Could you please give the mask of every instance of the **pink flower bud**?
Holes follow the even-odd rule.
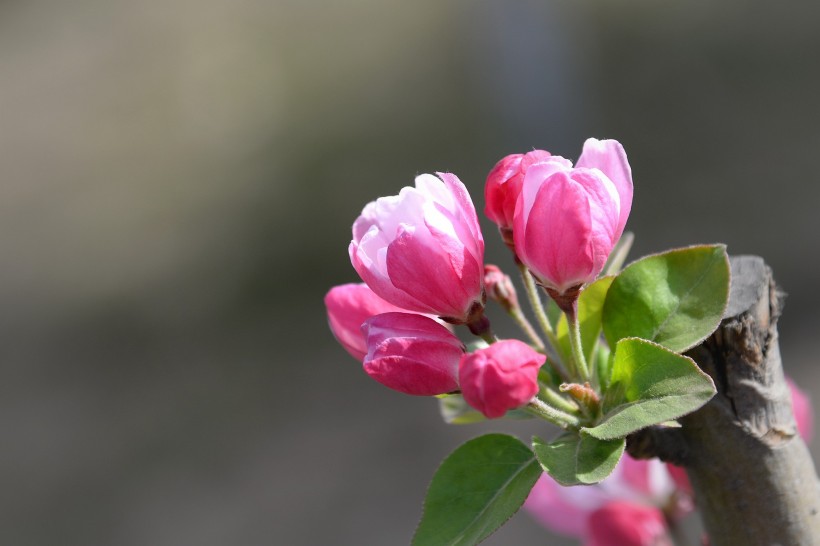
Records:
[[[343,348],[360,362],[367,353],[367,347],[364,335],[361,328],[363,323],[369,318],[375,315],[403,310],[379,298],[372,290],[362,283],[356,284],[352,283],[334,287],[325,295],[324,302],[326,306],[330,329]]]
[[[491,264],[485,264],[484,282],[488,298],[497,302],[508,312],[511,310],[519,307],[516,290],[509,276],[496,266]]]
[[[366,340],[368,350],[363,362],[364,371],[377,381],[390,388],[407,394],[427,396],[448,393],[458,389],[457,373],[459,360],[465,350],[461,341],[444,326],[425,316],[409,313],[390,312],[369,318],[362,327]]]
[[[520,193],[525,173],[530,165],[546,160],[552,155],[548,152],[541,150],[534,150],[525,154],[512,154],[501,159],[493,168],[487,178],[485,186],[485,215],[498,226],[502,232],[506,230],[512,231],[516,201]]]
[[[589,518],[589,535],[584,546],[674,546],[667,532],[667,526],[662,512],[657,508],[624,501],[617,501],[606,504],[591,514]]]
[[[602,270],[610,253],[622,234],[631,207],[632,195],[631,171],[622,148],[618,141],[587,139],[576,169],[567,160],[554,156],[547,161],[532,165],[527,169],[514,217],[514,238],[516,252],[519,258],[535,275],[544,286],[560,294],[594,280]]]
[[[497,418],[502,416],[509,410],[517,408],[528,403],[537,393],[539,388],[537,378],[539,369],[546,360],[545,356],[537,352],[523,342],[516,340],[503,340],[469,354],[462,356],[459,366],[459,380],[464,399],[473,407],[489,418]]]
[[[362,278],[375,293],[387,301],[404,309],[441,316],[454,323],[468,323],[483,310],[483,265],[484,243],[473,204],[466,189],[456,176],[448,173],[439,173],[439,178],[428,174],[417,176],[414,187],[404,187],[398,196],[382,197],[368,204],[353,225],[353,239],[348,249],[352,264]]]

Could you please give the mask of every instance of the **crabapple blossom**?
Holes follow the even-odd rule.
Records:
[[[469,323],[482,316],[484,300],[483,277],[484,243],[474,206],[465,187],[454,174],[438,172],[438,176],[424,174],[415,178],[415,187],[405,187],[395,196],[382,197],[367,204],[353,225],[353,238],[349,246],[349,253],[352,264],[361,277],[374,292],[386,301],[407,310],[438,315],[449,322],[461,324]]]
[[[622,234],[631,207],[632,187],[631,170],[622,147],[617,141],[588,139],[575,168],[568,160],[557,156],[552,156],[527,168],[514,214],[513,233],[517,256],[533,273],[544,287],[562,294],[594,280],[602,270],[609,255]]]

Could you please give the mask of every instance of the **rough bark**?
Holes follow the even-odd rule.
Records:
[[[785,381],[780,356],[776,323],[782,307],[782,295],[775,286],[770,270],[758,256],[732,257],[732,284],[729,304],[721,325],[711,337],[688,353],[715,382],[718,393],[705,407],[681,420],[681,429],[647,429],[629,438],[628,449],[635,456],[654,456],[686,467],[712,546],[773,546],[820,545],[820,490],[811,456],[796,429],[788,387]]]

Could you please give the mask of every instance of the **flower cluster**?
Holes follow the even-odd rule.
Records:
[[[484,240],[473,203],[463,183],[452,173],[418,175],[414,187],[404,187],[397,195],[380,198],[366,205],[353,225],[349,254],[351,263],[365,284],[347,284],[331,288],[325,299],[331,330],[345,349],[363,364],[365,372],[378,382],[402,393],[427,396],[460,393],[466,402],[490,419],[530,403],[539,392],[538,374],[546,359],[544,344],[522,315],[511,280],[496,266],[484,265]],[[560,295],[576,292],[599,275],[609,255],[622,233],[632,201],[631,172],[621,145],[617,141],[588,139],[575,168],[570,161],[541,150],[504,157],[489,174],[485,188],[487,216],[498,225],[501,235],[540,285]],[[496,340],[484,311],[488,295],[524,326],[532,345],[514,339]],[[447,325],[463,325],[489,343],[470,352]]]

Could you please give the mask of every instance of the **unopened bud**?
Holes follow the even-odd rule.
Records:
[[[508,312],[519,307],[516,290],[510,277],[504,273],[501,269],[494,265],[490,264],[485,264],[484,269],[484,280],[486,292],[488,298],[497,302]]]
[[[562,392],[568,393],[571,397],[588,408],[595,409],[600,405],[600,399],[598,395],[588,382],[586,382],[582,385],[577,383],[565,383],[560,385],[559,390]]]

